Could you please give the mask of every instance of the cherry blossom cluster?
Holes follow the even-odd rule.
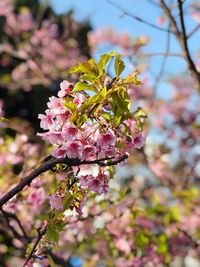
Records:
[[[120,48],[121,48],[121,53],[128,55],[131,55],[139,53],[141,48],[149,42],[149,40],[147,36],[141,36],[133,40],[127,32],[119,33],[118,33],[112,28],[107,28],[105,29],[97,29],[96,31],[90,32],[88,34],[88,40],[89,44],[93,50],[95,50],[102,44],[108,44],[112,46],[116,46]]]
[[[79,116],[84,115],[80,113],[84,104],[90,96],[85,91],[81,92],[73,92],[74,85],[65,80],[60,85],[60,90],[58,93],[58,97],[52,96],[47,104],[48,108],[45,112],[45,114],[39,114],[40,124],[41,128],[46,131],[37,135],[42,137],[56,147],[51,153],[54,158],[61,158],[80,159],[80,164],[84,161],[91,161],[105,159],[114,161],[117,160],[134,148],[141,149],[144,143],[144,138],[141,132],[137,130],[137,122],[135,118],[125,120],[122,124],[115,126],[109,121],[102,117],[104,110],[107,110],[109,115],[111,109],[109,105],[106,101],[98,111],[86,119],[78,127],[76,121],[72,122],[74,114],[70,108],[66,105],[70,99],[71,103],[71,106],[79,112]],[[100,167],[96,176],[89,174],[79,176],[81,186],[85,187],[99,194],[106,193],[108,189],[109,174],[107,168],[103,167]],[[59,199],[55,199],[56,203]]]
[[[66,32],[63,31],[67,26],[58,24],[54,17],[45,16],[39,22],[28,6],[22,6],[16,11],[13,1],[7,0],[3,0],[0,4],[0,16],[4,16],[5,20],[2,26],[3,37],[3,42],[0,48],[0,53],[2,56],[0,60],[0,66],[12,69],[5,75],[6,79],[6,83],[2,78],[1,84],[10,89],[23,89],[27,91],[31,90],[36,85],[49,86],[54,81],[60,78],[66,69],[76,64],[78,60],[85,60],[86,57],[80,53],[79,45],[74,36],[66,36]],[[81,26],[71,20],[70,25],[78,30]],[[6,42],[5,40],[13,38],[13,42]],[[12,60],[19,62],[13,66]]]

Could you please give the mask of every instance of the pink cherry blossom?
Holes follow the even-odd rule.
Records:
[[[47,105],[51,111],[55,114],[59,114],[64,112],[65,111],[60,98],[58,98],[54,96],[53,96],[49,98],[49,103],[48,101]]]
[[[79,178],[81,185],[86,187],[95,192],[99,194],[107,193],[108,191],[107,177],[105,175],[101,174],[100,173],[97,177],[91,176],[93,175],[88,175],[82,176]]]
[[[64,97],[70,93],[71,89],[71,83],[70,83],[66,80],[65,80],[61,82],[60,85],[60,89],[61,89],[58,93],[58,97],[60,97],[60,98]]]
[[[46,115],[40,114],[39,113],[38,117],[41,121],[40,123],[40,127],[44,129],[45,130],[52,128],[52,127],[54,124],[53,118],[52,113],[51,115],[48,111],[50,110],[46,110]]]
[[[61,196],[57,194],[54,194],[49,196],[49,201],[50,205],[52,208],[53,209],[58,211],[59,210],[63,210],[64,206],[63,205]]]
[[[73,125],[69,123],[66,123],[63,128],[62,131],[62,136],[64,141],[70,141],[76,139],[77,130],[76,126]]]
[[[110,145],[111,146],[116,144],[115,143],[116,139],[114,134],[113,131],[110,130],[105,133],[99,134],[97,138],[97,145],[98,145],[103,149],[108,149]]]
[[[77,105],[77,107],[80,107],[82,104],[86,99],[85,95],[82,93],[77,93],[76,97],[74,98],[73,103]]]
[[[130,244],[127,242],[128,241],[122,238],[120,238],[116,240],[115,243],[116,248],[121,251],[125,253],[126,254],[130,253]]]
[[[82,147],[80,142],[78,141],[71,141],[67,142],[64,146],[66,150],[67,156],[70,158],[81,158]]]
[[[53,157],[58,158],[64,158],[68,155],[67,154],[66,146],[64,145],[54,150],[51,154]]]
[[[142,148],[145,142],[145,138],[143,137],[141,133],[137,134],[136,136],[133,140],[133,144],[135,148],[140,149]]]
[[[88,145],[84,146],[84,147],[82,151],[82,160],[90,159],[94,158],[96,154],[96,150],[94,146]]]
[[[33,188],[29,193],[27,200],[31,205],[31,209],[36,210],[43,204],[46,198],[44,189],[42,188]]]

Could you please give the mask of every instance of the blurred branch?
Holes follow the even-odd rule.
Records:
[[[109,0],[106,1],[111,5],[115,7],[121,11],[123,12],[123,14],[128,16],[136,20],[141,23],[145,24],[153,28],[164,32],[168,32],[168,30],[164,28],[162,28],[145,20],[131,13],[130,13],[122,8],[116,4],[112,2]],[[172,31],[171,31],[171,33],[176,33]]]
[[[188,48],[186,32],[184,18],[183,9],[182,4],[183,6],[183,2],[181,0],[177,0],[178,3],[179,15],[181,30],[180,32],[177,24],[171,12],[171,11],[167,5],[164,0],[160,0],[160,4],[169,20],[172,27],[175,32],[176,37],[182,49],[183,56],[187,62],[188,68],[190,71],[196,86],[197,89],[200,93],[200,74],[197,70],[195,65],[192,59]]]
[[[28,55],[23,54],[23,56],[21,55],[20,54],[18,51],[14,50],[12,46],[8,44],[7,44],[3,43],[5,44],[0,45],[0,54],[3,53],[7,53],[7,54],[19,59],[28,59]]]
[[[62,158],[52,158],[45,162],[31,173],[27,176],[21,179],[19,183],[4,195],[0,200],[0,208],[12,198],[17,194],[23,190],[26,186],[31,184],[33,180],[41,174],[49,170],[57,164],[62,163],[63,163],[69,166],[75,166],[87,164],[96,164],[100,166],[109,166],[116,165],[121,162],[128,158],[128,157],[126,154],[117,160],[111,160],[114,158],[104,158],[91,161],[85,161],[87,160],[82,161],[78,159]]]
[[[171,11],[167,5],[164,0],[160,0],[160,5],[163,10],[168,18],[170,22],[171,26],[173,29],[176,36],[179,36],[180,34],[177,24],[174,18],[171,13]]]
[[[153,53],[143,53],[142,56],[152,57],[156,56],[160,56],[167,57],[165,56],[170,57],[176,57],[184,59],[182,55],[181,54],[165,52],[157,52]]]
[[[199,24],[187,35],[187,39],[188,39],[196,32],[200,29],[200,24]]]
[[[160,6],[156,1],[152,0],[147,0],[147,2],[148,2],[154,6],[158,8],[160,8]]]
[[[8,216],[6,212],[1,208],[2,209],[0,209],[5,220],[9,230],[12,232],[14,238],[16,238],[20,240],[24,237],[20,235],[10,223],[10,221]]]
[[[0,209],[11,231],[13,232],[14,236],[18,238],[19,239],[25,238],[29,243],[30,239],[27,235],[21,223],[16,214],[13,214],[4,210],[1,207]],[[16,221],[23,235],[22,237],[17,231],[16,233],[16,231],[10,224],[10,219],[12,219]]]
[[[23,266],[24,267],[26,267],[27,264],[32,257],[34,252],[35,252],[35,251],[37,247],[37,246],[42,238],[45,234],[47,229],[47,226],[45,226],[42,230],[38,230],[38,236],[28,256]]]
[[[170,23],[168,27],[169,29],[169,30],[167,34],[166,49],[166,51],[161,64],[160,70],[158,74],[155,79],[154,90],[154,95],[156,92],[158,87],[164,73],[165,67],[165,63],[166,65],[168,55],[170,50]]]
[[[185,26],[184,17],[182,6],[183,4],[181,0],[178,0],[178,4],[179,12],[180,21],[182,32],[181,36],[180,34],[180,39],[182,47],[186,60],[188,64],[188,66],[192,74],[192,75],[198,86],[199,92],[200,90],[200,74],[197,70],[195,65],[191,57],[188,46],[187,42],[187,38]]]

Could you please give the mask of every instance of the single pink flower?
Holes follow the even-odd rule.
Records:
[[[63,97],[69,94],[71,90],[71,83],[70,83],[66,80],[65,80],[61,82],[60,85],[60,89],[61,89],[58,93],[58,97],[62,98]]]
[[[145,138],[143,137],[141,133],[140,133],[138,134],[137,134],[133,140],[133,144],[135,148],[140,149],[142,148],[145,142]]]
[[[83,148],[82,153],[82,158],[81,156],[82,160],[84,160],[94,158],[96,154],[96,150],[94,146],[88,145],[87,145]]]
[[[65,146],[67,154],[68,157],[71,158],[80,158],[81,154],[82,147],[80,142],[78,141],[69,141]]]
[[[115,136],[113,132],[114,131],[109,130],[111,131],[109,131],[105,133],[99,134],[97,137],[97,145],[98,145],[103,149],[108,149],[110,145],[111,146],[114,145],[116,140]]]
[[[61,196],[57,194],[52,194],[54,195],[49,196],[49,198],[50,202],[49,200],[50,205],[52,208],[53,209],[58,211],[59,210],[63,210],[64,206],[63,205]]]
[[[43,188],[33,188],[29,194],[27,199],[28,203],[32,204],[31,205],[31,207],[33,210],[37,210],[44,202],[46,197],[45,195],[45,192]]]
[[[56,158],[65,158],[67,155],[66,147],[64,146],[62,146],[58,148],[53,151],[52,151],[51,155]]]
[[[45,130],[51,129],[54,125],[54,122],[52,114],[50,114],[49,110],[46,110],[46,115],[40,114],[39,113],[38,117],[41,121],[40,123],[40,127],[44,129]]]
[[[77,105],[77,107],[80,107],[85,100],[86,100],[86,96],[82,93],[77,93],[73,101],[73,103]]]
[[[62,136],[65,142],[66,141],[70,141],[75,139],[76,138],[77,130],[76,126],[72,125],[71,123],[68,123],[64,125],[62,132]]]
[[[107,193],[108,191],[107,177],[105,175],[101,174],[96,177],[95,177],[91,175],[87,175],[79,177],[81,185],[86,187],[95,192],[99,194]]]
[[[49,102],[47,104],[48,108],[51,109],[52,113],[56,115],[57,114],[62,114],[65,110],[63,105],[61,99],[54,96],[53,96],[49,98]]]

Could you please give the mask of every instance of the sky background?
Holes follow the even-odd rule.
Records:
[[[50,0],[51,4],[58,14],[65,13],[70,10],[74,10],[74,16],[77,21],[89,20],[94,29],[110,27],[114,27],[116,31],[123,32],[125,31],[129,33],[131,37],[135,38],[142,35],[150,36],[150,44],[145,48],[145,52],[150,53],[165,53],[166,47],[167,34],[156,29],[152,28],[145,24],[143,24],[126,15],[122,16],[122,11],[113,6],[106,0]],[[126,0],[122,1],[118,0],[112,0],[112,2],[118,5],[127,11],[159,26],[157,20],[158,16],[162,14],[161,9],[156,6],[151,4],[149,0]],[[169,76],[167,75],[176,74],[181,72],[186,68],[185,62],[183,59],[176,57],[168,57],[165,67],[165,74],[163,77],[163,81]],[[154,77],[159,73],[163,58],[162,56],[156,56],[151,59],[150,67],[151,73]],[[191,51],[194,54],[199,48],[200,32],[194,34],[189,43]],[[167,97],[170,93],[170,88],[165,82],[161,82],[158,88],[158,94],[162,97]],[[175,38],[171,35],[170,42],[170,53],[180,53],[180,49]],[[188,16],[185,16],[188,34],[195,26],[196,22]],[[187,6],[193,1],[187,0],[185,3],[185,15],[190,12]],[[166,28],[167,24],[162,27]]]

